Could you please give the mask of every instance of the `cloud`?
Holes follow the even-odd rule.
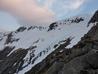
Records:
[[[70,15],[74,12],[77,13],[75,12],[79,12],[79,11],[83,5],[87,0],[47,0],[43,1],[44,5],[43,3],[44,6],[50,8],[53,12],[54,10],[54,12],[58,17],[62,17],[63,15],[63,18],[65,14],[65,16]]]
[[[44,6],[50,8],[52,7],[55,1],[56,0],[45,0],[44,2]]]
[[[8,12],[18,18],[19,21],[23,24],[23,23],[28,24],[46,24],[51,22],[55,20],[54,15],[55,14],[46,7],[40,6],[39,6],[35,0],[0,0],[0,9],[4,11]]]
[[[64,7],[70,10],[75,10],[79,8],[80,8],[80,6],[87,0],[71,0],[63,2],[65,3]]]
[[[77,9],[86,1],[88,0],[43,0],[45,1],[41,0],[39,1],[43,1],[43,4],[44,6],[50,8],[48,7],[53,7],[56,3],[58,7],[58,5],[61,6],[57,9],[61,8],[72,9]]]
[[[8,12],[13,15],[17,18],[18,18],[19,22],[22,24],[45,24],[50,23],[56,20],[56,18],[58,19],[74,15],[80,12],[81,8],[83,5],[87,0],[0,0],[0,9],[4,11]]]

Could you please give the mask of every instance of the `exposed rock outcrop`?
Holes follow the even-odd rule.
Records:
[[[7,55],[4,59],[3,57],[3,60],[0,60],[0,74],[14,74],[16,72],[17,74],[17,72],[20,68],[21,62],[22,64],[23,59],[27,53],[27,50],[21,49],[16,49],[18,50],[14,52],[8,56]]]

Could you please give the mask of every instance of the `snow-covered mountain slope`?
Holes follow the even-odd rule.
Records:
[[[91,14],[89,17],[89,15],[87,16],[81,16],[75,17],[60,21],[56,22],[53,23],[48,26],[49,25],[41,26],[34,25],[32,26],[23,26],[18,29],[15,31],[5,35],[2,37],[0,37],[0,50],[3,51],[7,47],[11,48],[11,51],[10,49],[8,53],[7,51],[6,57],[8,57],[16,51],[21,48],[25,50],[27,50],[27,54],[26,55],[23,59],[22,61],[23,61],[22,65],[21,65],[19,70],[16,71],[16,74],[23,74],[30,70],[33,67],[40,62],[58,47],[62,44],[67,43],[69,41],[68,45],[64,48],[71,48],[79,42],[81,38],[82,37],[92,28],[93,24],[91,24],[88,26],[87,26],[90,19],[91,19]],[[14,64],[15,66],[15,63]]]

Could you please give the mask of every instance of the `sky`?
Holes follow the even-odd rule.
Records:
[[[11,31],[16,29],[21,25],[45,25],[50,24],[50,23],[58,20],[62,20],[69,17],[78,15],[83,14],[87,14],[94,13],[98,8],[98,0],[0,0],[0,31]]]

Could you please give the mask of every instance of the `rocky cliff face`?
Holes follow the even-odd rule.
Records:
[[[98,12],[97,12],[91,17],[84,16],[80,17],[76,17],[53,23],[48,26],[23,26],[18,29],[15,31],[10,33],[4,34],[1,36],[0,37],[0,74],[98,74],[98,59],[97,61],[98,55],[98,21],[97,16],[98,18]],[[88,26],[86,25],[89,24]]]

